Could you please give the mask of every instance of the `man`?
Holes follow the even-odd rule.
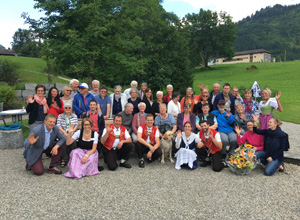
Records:
[[[90,110],[87,112],[85,117],[89,117],[93,122],[93,126],[92,126],[91,130],[96,132],[100,135],[98,136],[101,137],[104,129],[105,128],[105,124],[103,116],[98,110],[97,112],[97,104],[96,100],[91,100],[89,104],[89,106]]]
[[[93,80],[92,83],[92,90],[88,92],[91,93],[94,97],[97,96],[99,94],[99,90],[100,82],[97,80]]]
[[[213,108],[213,110],[217,110],[218,108],[218,107],[219,100],[225,100],[226,107],[225,107],[227,111],[231,111],[234,116],[235,112],[235,99],[236,99],[233,95],[229,94],[230,90],[230,85],[229,83],[225,83],[223,86],[223,92],[219,94],[215,97]]]
[[[151,163],[153,161],[161,157],[162,153],[161,149],[159,148],[160,144],[159,133],[158,129],[154,126],[153,125],[154,121],[154,117],[153,115],[149,113],[146,117],[146,124],[139,126],[137,134],[136,152],[140,160],[139,162],[139,166],[140,168],[144,168],[144,160],[143,155],[147,153],[147,161]]]
[[[235,134],[232,126],[235,121],[233,116],[230,112],[225,109],[225,101],[223,100],[219,100],[218,105],[218,110],[213,111],[210,113],[214,114],[217,118],[218,126],[218,130],[220,134],[222,142],[223,147],[222,150],[222,155],[224,160],[225,158],[227,153],[226,148],[228,144],[230,145],[229,152],[231,152],[236,149],[237,145],[237,138],[236,134]]]
[[[97,102],[97,110],[102,113],[103,116],[106,121],[109,118],[111,106],[111,101],[109,96],[107,95],[108,91],[107,87],[105,86],[101,86],[100,91],[100,95],[99,93],[96,97],[95,95],[95,99]]]
[[[126,128],[130,135],[132,132],[132,126],[133,114],[132,116],[133,108],[134,108],[132,104],[131,103],[127,103],[125,106],[125,110],[120,113],[120,115],[121,115],[123,119],[122,121],[122,125]]]
[[[84,118],[86,112],[90,110],[89,107],[89,103],[91,100],[95,100],[94,96],[92,94],[88,93],[88,86],[86,83],[82,83],[79,87],[80,91],[80,93],[76,94],[73,101],[73,108],[78,118]]]
[[[204,103],[202,106],[202,112],[204,113],[200,113],[197,117],[196,115],[196,127],[199,131],[202,130],[200,125],[200,121],[207,121],[207,123],[211,126],[208,128],[216,130],[218,127],[217,119],[216,118],[214,114],[209,113],[210,110],[209,105],[208,103]]]
[[[118,85],[114,87],[114,94],[111,94],[110,96],[111,102],[111,106],[110,117],[113,118],[114,116],[114,115],[118,114],[123,111],[124,111],[125,104],[126,104],[128,99],[127,99],[126,95],[122,94],[121,91],[122,87],[119,85]]]
[[[131,96],[130,92],[132,88],[135,88],[136,89],[138,85],[137,81],[133,80],[132,82],[131,80],[131,88],[126,89],[124,92],[125,96],[126,94],[127,99],[131,98]]]
[[[213,91],[210,92],[210,96],[208,100],[211,101],[211,102],[213,106],[215,98],[219,93],[220,95],[220,84],[216,83],[214,83],[213,86]]]
[[[131,165],[127,162],[129,158],[129,156],[133,146],[132,140],[128,132],[125,127],[121,125],[122,123],[122,116],[118,114],[116,114],[113,120],[113,124],[104,129],[101,139],[101,142],[104,146],[102,150],[104,155],[104,160],[106,164],[107,162],[108,169],[114,171],[118,166],[116,160],[117,162],[117,156],[121,158],[120,165],[120,167],[131,168]]]
[[[159,107],[160,111],[160,115],[156,116],[154,124],[159,130],[161,136],[165,134],[166,131],[170,131],[174,134],[176,132],[177,128],[177,124],[175,119],[173,115],[167,113],[166,103],[162,103]]]
[[[77,91],[79,85],[79,81],[76,79],[71,79],[69,84],[72,90],[70,97],[70,98],[74,98],[74,96],[78,93],[78,89]]]
[[[221,152],[222,148],[222,144],[221,140],[220,135],[216,130],[209,128],[210,125],[205,121],[201,121],[200,123],[202,128],[198,135],[201,141],[202,142],[198,142],[197,147],[195,151],[198,156],[203,162],[200,166],[205,167],[211,163],[210,160],[206,160],[207,156],[212,158],[212,168],[215,172],[219,172],[224,168],[224,164],[222,162],[222,154]]]
[[[243,100],[240,95],[239,90],[239,88],[237,87],[233,87],[231,93],[235,98],[235,105],[236,105],[242,102]]]
[[[44,123],[39,125],[34,128],[26,140],[24,140],[23,145],[25,147],[24,156],[26,159],[26,169],[31,171],[36,175],[42,175],[44,172],[44,167],[42,161],[42,153],[48,153],[52,154],[52,159],[47,173],[61,174],[62,172],[56,167],[61,158],[64,148],[64,144],[66,140],[64,136],[59,130],[57,126],[55,126],[56,120],[56,116],[51,114],[50,114],[45,117]],[[55,143],[56,139],[58,141]]]

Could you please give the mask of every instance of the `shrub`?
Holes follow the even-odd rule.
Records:
[[[18,70],[19,70],[21,66],[17,63],[12,62],[12,61],[7,60],[4,60],[0,61],[0,81],[3,81],[8,83],[8,85],[15,85],[17,81],[18,77]]]
[[[13,102],[16,96],[16,92],[14,88],[15,87],[7,86],[0,86],[0,94],[1,94],[0,98],[0,102],[3,103],[8,103],[8,104]]]

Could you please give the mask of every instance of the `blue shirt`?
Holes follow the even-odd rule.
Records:
[[[95,96],[95,101],[96,99],[97,104],[99,104],[101,109],[102,115],[105,116],[107,115],[107,104],[111,104],[111,101],[109,96],[107,94],[104,98],[103,100],[102,97],[98,94],[99,95]]]
[[[155,119],[154,125],[157,126],[158,126],[166,124],[172,125],[170,126],[176,125],[176,122],[174,116],[170,114],[167,115],[169,116],[166,119],[162,119],[160,115],[158,115]]]
[[[50,140],[50,136],[52,132],[52,128],[49,132],[47,129],[45,125],[44,124],[45,136],[45,142],[43,148],[45,151],[49,146]]]
[[[218,127],[218,131],[221,132],[228,134],[229,133],[234,132],[232,125],[235,121],[234,117],[232,113],[230,113],[230,117],[227,117],[226,115],[227,111],[221,114],[218,109],[211,112],[211,114],[213,114],[217,117]]]

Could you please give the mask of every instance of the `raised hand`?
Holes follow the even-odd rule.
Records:
[[[39,138],[39,136],[38,136],[35,138],[33,133],[31,133],[31,135],[26,139],[29,141],[30,145],[33,145],[35,142],[36,144],[36,142]]]
[[[244,114],[243,112],[240,116],[240,117],[244,122],[246,119],[245,112]]]
[[[69,127],[68,132],[71,133],[75,132],[75,127],[77,127],[73,124],[72,123]]]
[[[31,96],[30,94],[27,98],[26,104],[33,103],[34,101],[32,94]]]
[[[179,130],[177,133],[177,137],[179,140],[182,136],[181,132]]]
[[[227,111],[226,114],[227,117],[230,117],[231,113],[230,111]]]
[[[213,134],[211,130],[209,128],[209,136],[212,140],[213,138]]]
[[[106,129],[108,133],[113,129],[109,126],[106,126]]]
[[[241,98],[240,94],[241,93],[237,92],[236,98],[239,99]]]
[[[241,133],[241,128],[240,130],[239,126],[235,126],[235,130],[237,133],[237,135],[240,135]]]
[[[255,114],[252,114],[253,121],[256,122],[257,122],[258,118]]]
[[[279,91],[275,96],[276,99],[278,100],[281,96],[281,92]]]
[[[207,86],[202,90],[208,92],[209,90],[208,86]]]
[[[202,83],[201,83],[198,85],[199,89],[200,87],[202,91],[203,89],[204,84]]]
[[[56,101],[54,101],[53,106],[55,109],[58,109],[58,106]]]

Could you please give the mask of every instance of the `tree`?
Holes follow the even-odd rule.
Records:
[[[201,8],[198,14],[187,14],[185,17],[186,26],[187,30],[190,34],[191,39],[190,46],[192,52],[192,56],[198,58],[198,60],[202,57],[205,67],[208,67],[208,63],[210,60],[222,57],[226,58],[230,60],[234,55],[235,51],[234,44],[236,38],[236,34],[237,28],[235,23],[233,23],[231,17],[224,12],[219,13],[208,10],[206,11]],[[195,65],[199,64],[199,61],[193,64]],[[195,58],[191,61],[195,62]]]
[[[0,49],[5,49],[5,48],[1,43],[0,45]]]
[[[17,81],[19,74],[19,72],[18,72],[21,67],[19,63],[16,63],[6,59],[2,60],[0,60],[0,81],[6,82],[9,86],[15,85]]]
[[[40,57],[40,42],[35,41],[35,34],[29,30],[19,28],[15,33],[13,37],[12,48],[17,54],[21,56],[32,57]]]

